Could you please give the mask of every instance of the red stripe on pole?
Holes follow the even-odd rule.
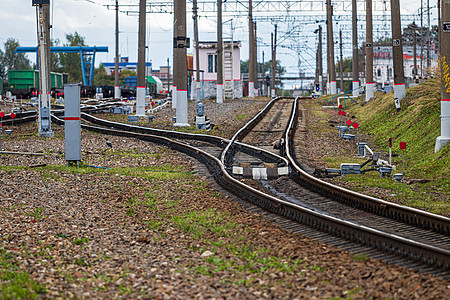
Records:
[[[80,117],[65,117],[64,120],[80,120]]]
[[[216,85],[224,85],[222,84],[216,83],[218,84]]]
[[[186,91],[187,93],[187,89],[177,89],[177,91]]]
[[[393,84],[396,85],[405,85],[405,83],[396,83],[398,84]]]
[[[330,83],[337,82],[335,81],[330,81]]]
[[[145,88],[145,86],[137,86],[137,88]]]
[[[441,99],[441,101],[450,101],[450,99]]]
[[[360,82],[358,81],[352,81],[355,82]]]
[[[366,82],[366,84],[374,84],[374,82]]]

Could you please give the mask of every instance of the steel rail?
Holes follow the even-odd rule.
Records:
[[[392,234],[371,228],[318,212],[280,199],[267,194],[249,186],[232,177],[227,171],[221,160],[202,150],[166,137],[99,127],[82,124],[82,128],[101,133],[132,137],[157,143],[187,154],[204,163],[212,175],[221,186],[235,194],[239,197],[249,201],[269,211],[317,229],[351,241],[356,242],[404,257],[415,260],[434,267],[448,270],[450,266],[450,251]],[[298,109],[296,99],[292,109],[294,113],[289,122],[289,128],[286,134],[286,153],[292,160],[289,138],[292,134],[292,129],[295,122]],[[58,124],[64,124],[62,120],[52,114],[52,120]],[[301,172],[305,177],[310,174]],[[230,141],[227,146],[231,145]]]
[[[96,127],[82,124],[82,128],[101,133],[132,137],[157,143],[187,154],[205,164],[212,175],[221,186],[238,196],[257,205],[266,210],[288,218],[311,227],[351,241],[356,242],[404,257],[415,260],[434,267],[446,270],[450,267],[450,251],[415,241],[393,234],[388,233],[351,222],[315,211],[283,200],[267,194],[247,185],[232,177],[227,171],[222,161],[210,154],[198,148],[161,136],[125,131],[108,128]]]
[[[180,139],[192,139],[212,143],[225,148],[225,145],[229,144],[230,140],[217,136],[202,134],[196,134],[174,131],[151,128],[120,123],[100,119],[86,113],[81,114],[82,119],[98,125],[112,127],[124,130],[132,130],[138,132],[163,136]],[[235,144],[238,150],[257,157],[264,161],[271,162],[276,162],[280,167],[289,165],[288,160],[272,152],[240,142],[236,142]]]
[[[344,204],[378,215],[390,218],[396,221],[402,222],[412,226],[430,230],[445,235],[450,235],[450,219],[446,217],[394,203],[352,191],[332,184],[319,179],[309,174],[302,169],[296,160],[293,147],[293,138],[297,121],[298,107],[297,100],[293,107],[293,113],[289,122],[288,129],[285,136],[285,152],[290,164],[294,171],[291,175],[294,180],[307,188],[325,196],[330,197]]]
[[[222,153],[221,157],[221,161],[223,165],[228,166],[234,153],[234,148],[233,150],[234,144],[239,143],[236,141],[241,139],[253,129],[257,124],[268,112],[273,106],[277,102],[282,99],[290,98],[292,97],[277,97],[268,102],[264,108],[249,121],[242,127],[238,130],[230,140]]]

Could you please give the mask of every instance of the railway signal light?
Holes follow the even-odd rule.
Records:
[[[318,91],[320,90],[320,85],[318,84],[316,84],[316,89],[315,87],[316,91]]]

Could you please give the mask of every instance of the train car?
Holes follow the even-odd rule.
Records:
[[[162,83],[160,79],[154,76],[146,76],[146,85],[147,93],[151,95],[154,99],[155,98],[159,96],[161,91],[162,91]],[[135,91],[137,84],[137,76],[128,76],[130,77],[125,77],[125,81],[124,90],[133,90]]]
[[[15,96],[25,98],[29,98],[37,94],[39,90],[39,70],[8,70],[8,90]],[[50,74],[51,94],[54,98],[58,93],[62,95],[64,84],[68,82],[68,75],[66,74],[51,72]]]

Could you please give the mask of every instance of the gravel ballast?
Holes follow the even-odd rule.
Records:
[[[450,297],[450,282],[428,274],[424,274],[355,254],[286,231],[257,214],[249,212],[213,186],[205,174],[193,172],[196,168],[192,159],[161,146],[138,140],[107,135],[113,146],[112,150],[106,146],[104,135],[82,131],[82,167],[65,167],[64,152],[64,128],[53,124],[54,138],[38,138],[36,123],[15,127],[11,138],[2,137],[2,150],[24,152],[45,153],[45,156],[0,155],[2,191],[0,198],[0,298],[15,298],[13,285],[24,277],[10,274],[28,274],[30,280],[23,284],[30,292],[29,296],[21,297],[100,299],[132,298],[153,299],[314,299],[346,298],[359,299],[445,299]],[[253,116],[266,102],[246,100],[232,102],[222,106],[206,101],[205,110],[221,129],[210,133],[231,137],[238,126]],[[169,108],[156,113],[156,126],[168,127],[175,111]]]

